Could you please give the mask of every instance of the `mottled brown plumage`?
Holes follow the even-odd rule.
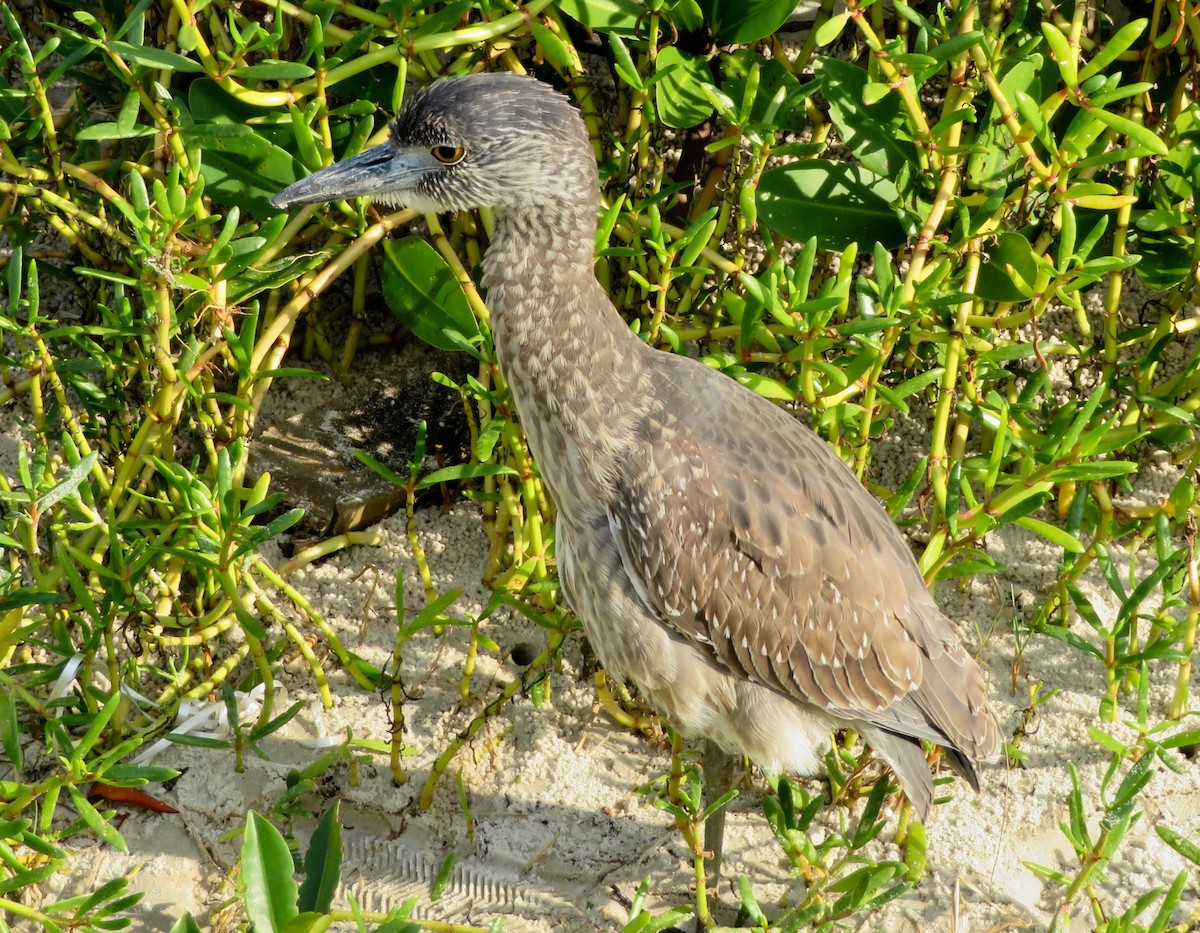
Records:
[[[363,194],[432,211],[491,206],[497,221],[483,266],[496,349],[537,462],[559,510],[555,543],[563,590],[606,669],[633,682],[650,703],[686,735],[706,737],[774,772],[816,773],[832,728],[853,726],[893,769],[921,818],[929,812],[933,788],[920,739],[944,746],[951,764],[977,788],[973,761],[995,755],[1000,741],[980,671],[927,591],[908,546],[887,516],[829,447],[786,412],[701,363],[648,348],[625,325],[592,274],[598,191],[596,166],[582,120],[564,98],[535,80],[508,75],[479,75],[437,82],[413,99],[386,145],[296,183],[275,199],[277,207]]]

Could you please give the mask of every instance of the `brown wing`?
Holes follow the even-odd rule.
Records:
[[[895,732],[957,747],[974,758],[994,753],[996,737],[979,671],[930,597],[906,543],[884,512],[826,444],[783,412],[731,385],[733,403],[719,382],[694,408],[705,420],[673,415],[648,420],[642,458],[626,464],[609,521],[625,565],[643,601],[666,624],[700,645],[730,671],[847,719],[863,720]]]

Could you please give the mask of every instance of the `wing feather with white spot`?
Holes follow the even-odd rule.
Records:
[[[738,408],[738,430],[725,429],[718,397],[695,407],[710,416],[702,423],[673,415],[646,423],[646,445],[624,466],[608,521],[641,601],[664,622],[699,645],[730,671],[849,720],[861,719],[897,733],[951,745],[973,757],[990,757],[998,741],[981,676],[930,595],[902,535],[830,448],[783,412],[766,403]]]

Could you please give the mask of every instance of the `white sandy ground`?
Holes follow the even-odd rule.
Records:
[[[463,628],[421,636],[406,646],[408,740],[420,753],[407,760],[412,780],[396,788],[383,761],[360,767],[356,785],[343,764],[321,778],[322,799],[308,801],[314,818],[296,826],[303,839],[331,800],[341,799],[346,844],[345,887],[366,909],[383,911],[420,895],[422,917],[486,924],[501,915],[506,930],[587,931],[619,928],[628,915],[624,905],[648,875],[654,908],[691,903],[686,852],[668,816],[638,796],[635,789],[668,769],[667,745],[628,734],[598,711],[591,682],[581,679],[580,635],[571,636],[548,706],[537,710],[527,697],[518,697],[455,759],[428,812],[416,813],[413,804],[435,756],[519,670],[506,656],[517,643],[544,644],[540,629],[519,617],[497,616],[484,629],[503,648],[501,656],[480,655],[470,704],[459,706],[458,686],[467,639]],[[1067,818],[1068,762],[1077,767],[1094,836],[1107,755],[1087,734],[1104,688],[1100,664],[1047,638],[1024,643],[1016,692],[1009,691],[1015,652],[1010,592],[1024,608],[1036,605],[1053,580],[1059,551],[1020,529],[990,535],[989,549],[1008,569],[993,579],[941,584],[936,595],[990,673],[994,705],[1004,731],[1016,728],[1032,682],[1060,691],[1044,704],[1022,746],[1029,759],[1021,771],[985,765],[980,796],[958,782],[943,787],[954,799],[935,808],[928,825],[928,873],[919,887],[856,927],[868,931],[1045,929],[1058,892],[1023,865],[1028,861],[1074,873],[1074,857],[1058,825]],[[169,790],[147,788],[181,812],[167,816],[131,809],[121,826],[130,854],[75,836],[70,874],[54,878],[45,900],[92,890],[109,878],[126,875],[144,895],[132,928],[137,933],[165,931],[187,910],[214,931],[236,929],[236,917],[216,911],[231,895],[239,841],[234,834],[250,808],[266,813],[285,790],[287,773],[321,754],[305,742],[354,730],[355,736],[385,740],[390,720],[381,699],[333,672],[334,709],[322,710],[304,666],[291,657],[281,678],[290,688],[277,709],[298,698],[308,702],[304,713],[264,744],[270,761],[247,755],[245,772],[234,772],[232,755],[173,746],[155,761],[184,772]],[[393,641],[392,581],[398,569],[405,574],[410,611],[419,608],[419,586],[401,517],[381,523],[385,538],[379,548],[352,548],[297,574],[293,582],[324,614],[350,648],[378,665],[387,661]],[[1160,840],[1153,827],[1164,824],[1200,843],[1200,760],[1178,758],[1179,774],[1160,766],[1138,800],[1144,813],[1095,889],[1113,911],[1186,869],[1191,872],[1178,922],[1200,905],[1199,873]],[[733,916],[732,880],[745,873],[769,914],[801,891],[757,807],[761,777],[733,806],[726,835],[726,871],[716,915],[726,922]],[[463,589],[455,614],[477,613],[487,597],[479,582],[487,543],[476,508],[462,503],[446,515],[433,508],[419,514],[420,532],[439,590]],[[892,486],[912,468],[923,424],[905,423],[875,448],[873,478]],[[1164,462],[1150,462],[1137,477],[1138,501],[1147,502],[1170,491],[1176,473]],[[458,854],[454,878],[439,902],[428,904],[429,883],[449,852]],[[1080,584],[1107,622],[1117,610],[1107,587],[1091,572]],[[1164,716],[1174,673],[1159,669],[1151,695],[1151,722]],[[13,476],[13,425],[0,418],[0,467]],[[470,839],[454,779],[460,768],[475,822]],[[1072,919],[1076,931],[1094,927],[1081,897]],[[1192,709],[1200,709],[1200,670],[1192,682]],[[1133,731],[1119,724],[1103,727],[1125,742]],[[285,383],[272,391],[286,405],[293,388]]]
[[[340,799],[346,831],[345,886],[366,909],[382,911],[420,895],[422,916],[486,925],[502,914],[506,930],[597,930],[618,928],[628,916],[624,905],[648,875],[655,908],[690,903],[690,867],[671,819],[635,792],[668,768],[667,744],[627,733],[598,711],[591,682],[581,678],[581,638],[571,636],[547,706],[538,710],[526,695],[507,705],[453,762],[428,812],[416,813],[414,803],[435,756],[520,671],[507,655],[518,644],[544,645],[544,633],[523,618],[499,615],[484,625],[503,653],[480,655],[469,705],[459,706],[458,691],[468,632],[460,627],[419,636],[406,647],[408,740],[419,752],[407,761],[412,780],[396,788],[383,760],[360,767],[356,786],[343,763],[321,777],[321,797],[306,802],[314,818],[296,824],[303,840],[331,800]],[[942,788],[954,798],[935,809],[928,824],[928,873],[920,886],[868,920],[861,930],[1044,929],[1058,895],[1022,864],[1028,861],[1073,873],[1073,855],[1058,826],[1067,816],[1068,762],[1077,766],[1092,830],[1099,819],[1100,783],[1110,760],[1085,731],[1096,719],[1104,678],[1100,664],[1045,637],[1025,642],[1016,694],[1009,693],[1015,648],[1011,592],[1029,608],[1053,581],[1060,551],[1018,528],[989,536],[989,549],[1008,569],[993,579],[939,585],[936,596],[989,671],[995,707],[1003,729],[1012,734],[1034,681],[1060,692],[1044,704],[1022,746],[1029,759],[1022,771],[985,765],[980,796],[959,782]],[[271,760],[247,756],[245,773],[234,773],[232,754],[172,746],[155,761],[184,772],[170,790],[148,788],[182,812],[171,816],[132,810],[121,826],[129,856],[76,836],[72,874],[56,880],[48,898],[84,891],[113,876],[129,875],[144,897],[133,930],[164,931],[186,910],[201,918],[230,895],[239,841],[233,834],[251,807],[265,813],[285,790],[286,774],[320,755],[306,741],[344,734],[386,740],[390,721],[380,696],[362,691],[340,672],[332,674],[334,709],[321,710],[302,662],[290,656],[281,677],[289,691],[278,707],[306,699],[306,711],[263,745]],[[389,659],[393,638],[392,588],[396,570],[404,571],[409,613],[421,607],[420,590],[401,515],[382,522],[382,546],[350,549],[297,573],[292,580],[329,620],[349,648],[381,666]],[[1096,888],[1107,907],[1118,909],[1188,866],[1153,830],[1160,823],[1200,842],[1200,762],[1179,757],[1180,774],[1160,766],[1139,799],[1143,815]],[[760,903],[771,913],[801,892],[756,805],[764,783],[760,778],[734,805],[727,831],[727,866],[716,916],[730,923],[737,901],[730,888],[740,873],[751,878]],[[438,591],[464,590],[452,612],[465,618],[479,611],[487,597],[479,581],[488,542],[476,507],[463,502],[447,513],[431,507],[417,518]],[[892,485],[910,471],[922,426],[904,421],[877,450],[872,475]],[[1172,488],[1175,472],[1165,461],[1150,460],[1138,475],[1138,501],[1152,501]],[[341,391],[336,384],[282,383],[273,404],[285,413],[308,409],[304,397]],[[451,851],[458,855],[454,878],[439,902],[427,904],[430,882]],[[1164,717],[1174,673],[1160,668],[1151,697],[1151,722]],[[1117,606],[1097,574],[1088,574],[1082,585],[1107,621]],[[453,776],[460,768],[474,821],[471,839]],[[1178,921],[1200,903],[1194,867]],[[1073,915],[1075,930],[1093,928],[1083,900]],[[1115,724],[1106,730],[1128,742],[1133,730]],[[232,929],[230,919],[216,916],[213,930]],[[952,899],[957,884],[960,920],[956,927]]]
[[[345,887],[365,908],[382,912],[419,895],[421,916],[486,925],[501,915],[506,930],[586,931],[620,928],[637,885],[649,876],[654,909],[691,903],[689,862],[669,817],[635,792],[668,768],[667,743],[628,734],[598,710],[591,681],[581,678],[581,636],[571,636],[547,706],[537,710],[526,695],[509,704],[452,763],[427,813],[413,807],[433,759],[520,670],[507,656],[517,644],[544,645],[544,633],[521,617],[497,615],[483,629],[503,650],[480,655],[469,704],[460,707],[458,693],[467,635],[461,627],[419,636],[406,646],[408,740],[419,752],[407,760],[412,780],[396,788],[384,761],[360,767],[356,785],[343,763],[321,777],[321,798],[305,801],[314,818],[296,824],[303,841],[331,800],[340,799],[346,831]],[[1011,693],[1013,593],[1022,609],[1033,611],[1053,582],[1060,551],[1021,529],[990,534],[988,550],[1008,568],[995,578],[941,583],[935,595],[990,674],[993,700],[1003,731],[1016,729],[1032,683],[1060,691],[1041,708],[1023,744],[1028,767],[984,766],[980,796],[959,782],[942,787],[954,799],[935,808],[928,825],[928,872],[921,885],[855,929],[894,931],[1044,929],[1059,894],[1023,865],[1028,861],[1074,874],[1074,856],[1058,825],[1067,818],[1068,762],[1078,768],[1092,836],[1099,818],[1100,784],[1110,759],[1089,736],[1105,680],[1098,662],[1045,637],[1024,642],[1016,693]],[[181,812],[170,816],[130,809],[121,827],[129,855],[77,835],[69,875],[53,878],[46,901],[91,890],[110,877],[127,875],[146,896],[135,912],[134,933],[165,931],[187,910],[216,932],[237,927],[230,912],[206,916],[232,895],[239,829],[251,807],[266,813],[285,791],[287,773],[322,754],[306,742],[351,731],[358,737],[386,740],[390,719],[380,696],[362,691],[327,658],[336,706],[322,710],[305,667],[293,654],[285,658],[278,712],[297,699],[307,701],[304,713],[264,744],[270,761],[247,755],[245,773],[234,772],[232,754],[172,746],[155,761],[184,772],[170,789],[147,788]],[[401,516],[381,522],[382,546],[349,549],[297,573],[292,580],[353,650],[379,666],[388,661],[394,636],[393,580],[403,570],[410,614],[421,607],[420,588]],[[1108,909],[1117,910],[1186,869],[1191,872],[1178,922],[1200,907],[1199,873],[1160,840],[1153,828],[1161,823],[1200,843],[1200,760],[1178,757],[1179,774],[1160,766],[1138,800],[1144,814],[1095,888]],[[801,893],[757,805],[764,784],[760,778],[734,803],[727,830],[726,867],[716,918],[730,923],[737,903],[731,887],[740,873],[750,877],[760,903],[772,914]],[[461,587],[464,595],[451,611],[465,618],[477,613],[488,598],[479,581],[488,544],[477,508],[463,501],[446,515],[436,506],[418,513],[420,533],[439,591]],[[873,449],[872,480],[894,489],[913,467],[930,419],[924,412],[901,420]],[[292,379],[273,386],[261,426],[336,404],[339,383]],[[1123,504],[1152,502],[1168,494],[1179,474],[1163,456],[1144,462]],[[360,370],[376,383],[401,384],[393,367],[411,365],[408,354],[365,354]],[[1090,572],[1080,584],[1107,622],[1118,608],[1098,573]],[[1173,668],[1155,671],[1150,721],[1163,719],[1173,682]],[[0,420],[0,469],[15,476],[16,419]],[[454,878],[437,904],[428,904],[429,884],[450,851],[458,855]],[[460,768],[475,823],[471,839],[453,778]],[[1123,304],[1132,317],[1152,298],[1131,286]],[[1073,914],[1075,930],[1094,928],[1082,898]],[[1044,321],[1044,334],[1068,329],[1071,314]],[[1133,741],[1134,731],[1120,724],[1104,728],[1123,741]],[[1200,710],[1200,670],[1193,679],[1191,708]],[[1122,720],[1131,716],[1132,698],[1124,698]],[[1151,557],[1144,554],[1137,573],[1148,573]],[[956,927],[953,903],[957,885],[960,918]],[[882,844],[872,854],[896,857]]]

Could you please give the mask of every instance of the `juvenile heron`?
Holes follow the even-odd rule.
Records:
[[[396,121],[388,142],[291,185],[272,200],[276,208],[361,196],[430,213],[492,207],[496,225],[482,266],[496,351],[539,468],[557,506],[556,553],[562,589],[606,670],[633,683],[648,702],[685,736],[704,737],[730,753],[744,754],[768,772],[819,773],[832,729],[854,728],[893,769],[920,819],[928,815],[934,790],[921,739],[944,747],[948,763],[978,791],[974,761],[995,755],[1000,741],[980,671],[935,603],[902,535],[833,451],[791,415],[700,362],[652,349],[630,332],[593,274],[598,198],[597,167],[584,123],[567,99],[534,79],[508,74],[481,74],[442,80],[417,93]]]

